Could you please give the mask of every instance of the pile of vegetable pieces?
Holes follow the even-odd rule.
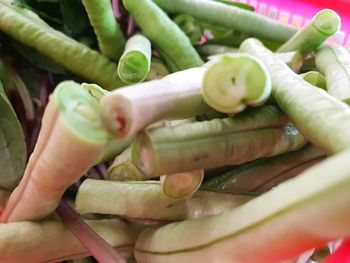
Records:
[[[348,244],[341,241],[350,235],[350,172],[348,168],[350,157],[350,54],[344,47],[326,42],[340,29],[341,19],[333,10],[322,9],[301,30],[255,13],[251,6],[226,0],[0,0],[0,143],[0,262],[58,262],[69,260],[76,262],[204,262],[306,262],[321,260],[340,246],[337,258]]]

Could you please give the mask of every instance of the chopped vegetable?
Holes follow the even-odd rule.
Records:
[[[68,37],[62,33],[51,28],[43,21],[38,23],[39,18],[33,18],[24,15],[0,1],[0,30],[8,34],[19,41],[38,50],[39,51],[78,75],[96,83],[107,89],[113,89],[125,85],[122,81],[116,77],[115,70],[117,66],[105,57],[97,52],[92,50],[86,46]]]
[[[160,177],[161,187],[163,195],[170,199],[177,200],[187,198],[197,191],[201,185],[204,177],[204,170],[194,170],[196,171],[177,173],[168,175],[164,175]]]
[[[350,201],[349,189],[350,185],[350,174],[347,168],[350,156],[350,151],[348,150],[334,156],[306,171],[297,177],[231,211],[215,216],[174,223],[146,230],[141,233],[135,246],[135,254],[137,261],[144,262],[186,262],[189,258],[191,262],[202,262],[204,257],[207,261],[233,262],[254,262],[257,258],[263,262],[277,262],[291,258],[306,250],[325,245],[327,242],[350,234],[350,212],[347,208]]]
[[[208,189],[217,191],[230,193],[241,192],[260,192],[262,187],[272,183],[279,179],[287,179],[294,175],[297,175],[308,168],[309,166],[314,164],[314,160],[320,161],[326,156],[323,152],[312,146],[308,145],[299,150],[283,154],[268,158],[258,160],[238,166],[220,176],[215,177],[205,183],[202,187],[204,189]],[[303,166],[307,163],[306,167]]]
[[[151,0],[123,0],[124,5],[125,7],[136,21],[141,28],[145,36],[148,37],[161,54],[165,54],[168,59],[173,63],[177,70],[183,70],[188,68],[201,66],[203,62],[192,45],[190,41],[183,31]]]
[[[296,28],[286,25],[281,24],[274,20],[241,8],[224,4],[209,0],[154,0],[154,2],[167,12],[178,14],[180,13],[189,15],[199,20],[204,21],[212,25],[224,27],[230,29],[235,29],[242,32],[245,32],[257,37],[261,37],[266,39],[283,43],[291,37],[297,32]]]
[[[200,89],[203,77],[205,72],[205,68],[194,68],[171,74],[160,80],[156,80],[130,86],[116,90],[108,94],[101,100],[102,118],[104,124],[111,134],[118,137],[131,138],[142,129],[155,122],[164,119],[182,119],[191,117],[202,114],[209,110],[209,106],[204,101]]]
[[[140,34],[136,34],[127,40],[126,46],[122,56],[119,61],[118,66],[118,74],[121,79],[125,82],[131,84],[142,82],[147,76],[150,69],[151,61],[151,43],[147,38]]]
[[[36,222],[28,222],[28,221],[0,224],[0,262],[56,262],[63,261],[67,259],[78,258],[90,255],[87,250],[61,221],[51,220]],[[141,229],[118,219],[110,219],[108,220],[88,220],[86,221],[90,226],[95,231],[114,248],[125,255],[132,254],[133,246]]]
[[[307,144],[305,140],[294,127],[289,125],[279,128],[262,128],[255,130],[250,130],[243,132],[237,131],[228,133],[229,129],[221,128],[212,121],[207,122],[181,125],[171,128],[157,128],[142,132],[137,137],[133,145],[132,152],[132,159],[136,166],[145,173],[150,175],[157,176],[194,170],[199,169],[213,168],[225,165],[239,164],[253,160],[258,158],[271,156],[298,149]]]
[[[204,99],[209,106],[220,112],[231,113],[236,113],[242,111],[247,105],[256,106],[264,103],[269,97],[271,90],[271,80],[266,68],[260,61],[248,55],[242,54],[229,54],[215,57],[209,64],[203,80],[202,91]]]
[[[271,75],[272,85],[272,96],[281,108],[288,116],[296,127],[309,141],[330,154],[344,150],[350,147],[350,136],[348,136],[346,131],[350,129],[350,113],[346,104],[335,99],[326,93],[324,90],[318,89],[305,81],[291,70],[286,64],[275,56],[272,52],[267,49],[257,40],[250,39],[241,44],[240,50],[246,52],[259,58],[264,62]]]
[[[179,220],[203,217],[216,214],[219,214],[237,206],[249,200],[255,196],[243,194],[234,195],[207,191],[199,191],[195,193],[189,198],[175,201],[165,197],[162,193],[160,183],[155,181],[137,182],[123,182],[86,179],[79,189],[76,199],[76,210],[82,214],[90,213],[113,214],[123,216],[130,218],[146,219],[169,220]]]
[[[299,50],[303,53],[304,52],[310,51],[315,49],[322,45],[326,40],[338,32],[341,24],[339,15],[332,10],[328,9],[324,9],[317,13],[311,21],[309,22],[300,30],[277,50],[279,52],[287,52]]]
[[[49,215],[57,206],[65,190],[78,179],[103,156],[105,146],[111,138],[103,128],[99,120],[98,100],[107,92],[95,85],[80,85],[71,81],[67,81],[59,84],[51,98],[43,118],[42,127],[36,147],[28,163],[23,179],[12,195],[1,218],[2,222],[8,222],[39,219]]]
[[[326,46],[319,49],[316,54],[316,60],[315,60],[317,68],[323,73],[326,79],[327,85],[327,89],[328,93],[338,99],[343,101],[348,104],[350,103],[350,54],[345,48],[338,46]]]
[[[119,59],[123,51],[125,43],[125,38],[114,16],[110,0],[82,0],[98,40],[99,47],[102,53],[106,56],[114,60]]]

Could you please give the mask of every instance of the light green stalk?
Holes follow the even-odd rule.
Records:
[[[124,51],[118,63],[118,74],[121,79],[125,82],[131,84],[142,82],[147,76],[150,70],[151,62],[151,43],[147,38],[140,34],[136,34],[127,40],[126,46]]]
[[[125,85],[116,75],[115,70],[117,65],[104,56],[60,32],[53,29],[43,22],[38,22],[39,18],[33,18],[23,14],[15,9],[0,1],[0,30],[17,40],[37,50],[79,76],[98,84],[107,89],[113,89]]]
[[[262,46],[258,40],[252,39],[248,39],[240,47],[241,51],[246,52],[259,58],[264,62],[270,72],[273,86],[272,93],[274,99],[281,108],[288,116],[296,127],[309,141],[322,149],[329,154],[335,153],[346,149],[350,147],[350,137],[347,132],[350,128],[350,112],[346,104],[337,100],[328,94],[324,90],[318,89],[305,81],[291,70],[284,62],[280,60],[270,51]]]
[[[237,206],[251,199],[254,196],[248,195],[234,195],[204,191],[199,191],[193,194],[190,198],[176,201],[167,198],[162,194],[159,182],[152,181],[140,182],[115,182],[100,180],[86,179],[79,189],[76,199],[76,209],[80,214],[91,213],[110,214],[124,216],[130,218],[145,219],[168,220],[179,220],[203,217],[221,213]]]
[[[261,37],[265,39],[280,42],[285,42],[297,32],[297,28],[285,25],[267,17],[241,8],[224,4],[209,0],[154,0],[154,2],[167,12],[173,14],[186,14],[191,16],[198,20],[203,21],[215,26],[219,26],[231,29],[235,29],[241,32],[245,32],[257,37]]]
[[[350,53],[343,47],[333,45],[335,46],[326,46],[319,49],[316,53],[316,65],[319,70],[323,73],[326,79],[327,85],[327,90],[329,94],[340,100],[346,102],[344,103],[350,104]]]
[[[62,222],[50,220],[51,221],[33,222],[26,221],[6,224],[0,224],[0,262],[60,262],[65,260],[79,258],[89,256],[90,252],[86,249],[66,226]],[[118,219],[111,219],[109,220],[88,220],[86,221],[90,226],[95,231],[112,246],[122,253],[127,252],[132,252],[133,246],[141,229]]]
[[[202,91],[205,102],[214,109],[220,112],[229,113],[236,113],[244,110],[246,106],[256,106],[264,103],[270,95],[271,89],[271,81],[270,76],[264,64],[259,60],[251,56],[244,54],[227,54],[225,55],[217,56],[208,63],[207,70],[203,79]]]
[[[312,20],[301,29],[292,37],[277,50],[279,52],[286,52],[299,50],[303,53],[313,50],[317,48],[323,44],[326,40],[332,36],[337,33],[340,28],[341,22],[339,15],[335,11],[328,9],[323,9],[316,14]]]
[[[111,1],[109,0],[82,0],[83,3],[88,15],[90,21],[95,33],[97,37],[99,47],[102,53],[106,56],[114,60],[118,60],[122,53],[125,43],[125,38],[114,16]]]
[[[310,145],[302,148],[296,151],[283,154],[268,158],[256,160],[236,167],[232,170],[221,175],[213,178],[206,182],[202,186],[203,189],[230,193],[241,192],[253,192],[258,191],[263,186],[273,181],[279,177],[289,179],[284,175],[294,168],[314,160],[321,160],[325,155],[322,151]]]
[[[111,134],[118,137],[130,138],[149,125],[163,119],[183,119],[202,114],[209,110],[209,106],[204,101],[200,89],[205,71],[205,68],[194,68],[171,74],[162,79],[138,84],[119,89],[106,95],[101,101],[102,117],[102,121]]]
[[[297,177],[231,211],[215,216],[174,223],[146,230],[141,233],[135,246],[135,254],[137,261],[157,263],[166,261],[167,263],[184,262],[198,263],[203,262],[203,258],[209,262],[254,262],[258,259],[262,262],[279,262],[292,258],[309,249],[323,246],[330,241],[345,237],[350,235],[350,211],[348,207],[350,200],[350,173],[348,167],[350,151],[348,150],[334,156],[306,171]]]
[[[192,45],[190,41],[183,31],[151,0],[123,0],[124,6],[140,27],[143,33],[154,45],[161,54],[166,54],[166,56],[170,61],[176,67],[177,71],[199,66],[203,65],[203,62]]]

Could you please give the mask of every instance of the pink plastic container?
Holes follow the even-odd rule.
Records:
[[[280,21],[284,23],[293,25],[297,27],[302,27],[306,23],[320,10],[326,8],[332,9],[340,15],[342,22],[341,30],[329,41],[343,45],[350,48],[350,0],[240,0],[239,2],[250,4],[255,7],[257,13],[259,13]]]

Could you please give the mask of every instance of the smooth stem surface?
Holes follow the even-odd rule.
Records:
[[[335,99],[324,91],[316,88],[305,81],[291,70],[285,63],[277,58],[272,52],[267,49],[257,40],[253,39],[248,39],[240,47],[241,51],[246,52],[259,58],[265,63],[271,75],[273,89],[272,90],[272,96],[281,108],[288,116],[299,131],[311,142],[322,149],[329,154],[335,153],[346,149],[350,147],[350,137],[347,132],[350,128],[350,111],[348,111],[348,105]]]
[[[118,137],[127,138],[131,138],[138,132],[154,122],[164,119],[183,119],[202,114],[209,110],[209,106],[204,101],[200,89],[203,77],[205,72],[205,68],[194,68],[171,74],[160,80],[156,80],[138,84],[119,89],[106,95],[101,101],[102,117],[102,121],[111,134]]]
[[[233,210],[217,216],[174,223],[144,231],[139,237],[135,247],[137,261],[157,263],[165,260],[169,263],[178,262],[202,262],[204,257],[208,262],[215,260],[219,262],[255,262],[258,257],[261,262],[278,262],[292,258],[309,249],[324,246],[327,242],[350,235],[350,212],[347,208],[350,201],[349,191],[350,185],[350,174],[347,168],[350,156],[350,151],[348,150],[334,156],[304,172],[295,178]]]
[[[271,89],[271,81],[270,76],[264,64],[259,60],[246,54],[228,54],[215,57],[209,64],[203,80],[202,91],[204,99],[212,108],[220,112],[229,113],[236,113],[242,111],[247,105],[256,106],[264,103],[270,95]]]
[[[109,0],[82,0],[83,3],[89,18],[91,24],[97,37],[99,47],[102,53],[103,54],[113,60],[118,60],[122,53],[125,43],[125,38],[114,16],[111,1]]]
[[[327,85],[327,89],[328,93],[338,99],[343,101],[348,104],[350,103],[350,53],[344,48],[340,46],[335,45],[333,46],[326,46],[319,49],[316,53],[316,58],[315,60],[317,68],[323,73],[326,79]]]
[[[146,78],[148,73],[150,69],[151,61],[151,43],[147,38],[140,34],[137,34],[128,39],[123,54],[118,63],[118,74],[121,79],[125,82],[131,84],[142,82]]]
[[[167,12],[173,14],[187,14],[197,19],[211,24],[217,26],[219,26],[230,29],[235,29],[242,32],[245,32],[257,37],[261,37],[265,39],[283,43],[291,37],[297,32],[297,28],[282,24],[277,21],[244,9],[209,0],[154,0],[154,2]]]
[[[297,166],[307,162],[325,157],[324,153],[315,147],[308,145],[298,150],[268,158],[256,160],[252,162],[240,165],[221,175],[213,178],[203,184],[202,188],[205,189],[223,192],[237,192],[241,191],[246,192],[251,192],[255,191],[268,182],[269,182],[280,176]]]
[[[150,39],[157,49],[166,55],[172,63],[176,66],[177,70],[182,70],[203,65],[203,62],[192,45],[190,41],[183,31],[151,0],[123,0],[124,7],[136,21],[142,30],[143,34]]]
[[[60,262],[66,260],[85,257],[91,255],[89,252],[63,223],[59,221],[49,220],[38,222],[31,222],[27,221],[3,224],[0,224],[0,262]],[[86,223],[110,245],[120,252],[127,252],[131,253],[135,242],[140,231],[140,229],[130,224],[128,224],[118,219],[111,219],[109,220],[87,220]]]
[[[5,33],[17,40],[37,50],[79,76],[96,83],[107,89],[113,89],[125,85],[115,74],[116,65],[107,58],[95,51],[80,43],[60,32],[53,29],[48,26],[38,22],[23,15],[15,9],[8,6],[0,2],[0,29]]]
[[[338,14],[332,10],[328,9],[324,9],[317,13],[312,20],[301,29],[291,38],[285,43],[276,51],[281,52],[286,52],[300,50],[298,51],[305,52],[310,51],[317,48],[322,45],[325,41],[336,33],[340,28],[341,23],[340,18]]]
[[[144,219],[169,220],[180,220],[192,218],[198,218],[221,213],[237,206],[253,198],[251,195],[234,195],[218,193],[207,191],[199,191],[195,193],[189,198],[175,201],[165,197],[162,193],[160,183],[155,181],[139,182],[123,182],[86,179],[79,189],[75,202],[77,212],[82,214],[91,213],[110,214],[124,216],[131,218]]]
[[[196,124],[192,124],[192,126],[182,127],[182,125],[176,126],[177,130],[170,128],[161,128],[145,131],[139,134],[133,145],[132,152],[132,159],[137,167],[147,174],[158,175],[169,174],[200,169],[212,168],[226,165],[239,164],[247,162],[258,158],[276,155],[284,152],[296,150],[306,144],[305,139],[301,136],[295,128],[287,125],[281,128],[269,128],[245,131],[246,132],[226,133],[214,130],[209,134],[196,132]],[[188,136],[177,135],[178,129],[187,130]],[[210,125],[206,126],[210,129]]]

